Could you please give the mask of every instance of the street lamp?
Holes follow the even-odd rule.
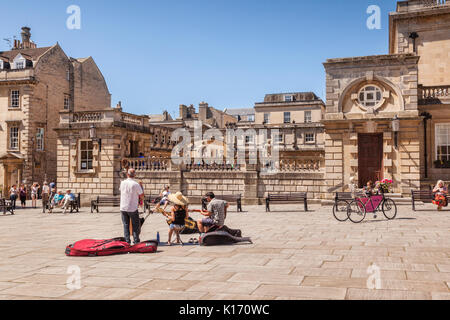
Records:
[[[96,129],[94,125],[93,124],[90,128],[89,132],[89,136],[91,140],[96,141],[99,145],[99,152],[103,151],[102,150],[102,139],[98,138],[97,135]]]
[[[398,134],[400,130],[400,120],[398,117],[398,115],[396,115],[392,121],[392,130],[394,133],[394,141],[395,149],[398,149]]]

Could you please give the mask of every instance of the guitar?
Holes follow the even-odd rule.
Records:
[[[173,223],[173,220],[171,216],[171,212],[167,212],[160,208],[158,211],[158,212],[162,214],[167,218],[166,221],[169,226]],[[189,229],[195,229],[197,228],[197,224],[193,219],[189,218],[190,219],[185,219],[185,227]],[[190,211],[192,211],[191,209]]]

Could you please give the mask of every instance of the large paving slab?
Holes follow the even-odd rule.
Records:
[[[437,212],[432,205],[422,206],[415,214],[408,206],[401,206],[396,220],[388,221],[381,215],[375,219],[369,215],[364,223],[339,222],[334,219],[330,207],[312,206],[310,213],[295,205],[277,205],[267,214],[262,206],[246,206],[244,213],[230,212],[226,222],[230,227],[242,229],[244,235],[252,238],[253,244],[218,247],[202,247],[195,245],[160,247],[157,253],[144,255],[124,255],[107,257],[75,258],[66,257],[64,253],[66,245],[82,239],[91,238],[101,239],[122,236],[123,229],[119,212],[115,209],[104,208],[100,214],[91,214],[89,208],[83,208],[81,214],[44,214],[38,209],[18,210],[14,216],[0,214],[0,232],[3,236],[0,246],[0,299],[166,299],[171,300],[188,299],[199,300],[220,299],[252,300],[279,299],[426,299],[450,300],[450,211]],[[142,240],[153,240],[160,233],[162,241],[167,241],[168,226],[161,214],[150,215],[142,231]],[[80,272],[80,288],[71,290],[67,285],[73,278],[69,271],[75,266]],[[183,236],[185,242],[193,236]]]

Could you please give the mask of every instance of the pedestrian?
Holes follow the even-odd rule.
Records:
[[[36,182],[32,185],[31,190],[31,195],[32,203],[32,207],[36,209],[37,205],[38,192],[40,188],[40,185]]]
[[[49,188],[47,181],[44,181],[42,189],[42,204],[44,208],[46,207],[49,201],[50,190],[50,186]]]
[[[120,188],[121,196],[120,205],[120,209],[122,217],[122,221],[124,226],[124,233],[125,239],[128,244],[131,244],[130,223],[131,223],[134,242],[135,245],[141,242],[139,236],[141,227],[140,222],[138,209],[140,197],[143,195],[143,191],[140,185],[134,180],[135,176],[135,169],[129,169],[127,173],[127,179],[121,182]]]
[[[19,190],[17,189],[17,185],[13,185],[10,190],[10,195],[11,205],[13,210],[16,210],[16,201],[18,197]]]
[[[27,190],[25,185],[23,184],[21,184],[19,190],[19,195],[21,203],[22,210],[23,209],[26,207],[27,194]]]

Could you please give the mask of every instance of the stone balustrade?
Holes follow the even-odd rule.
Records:
[[[434,104],[434,103],[438,104],[442,103],[442,100],[450,100],[450,85],[446,85],[448,86],[433,86],[427,87],[423,86],[419,86],[419,103],[422,104]]]
[[[163,158],[128,158],[129,168],[133,169],[137,172],[144,172],[165,171],[169,171],[171,168],[171,159]]]

